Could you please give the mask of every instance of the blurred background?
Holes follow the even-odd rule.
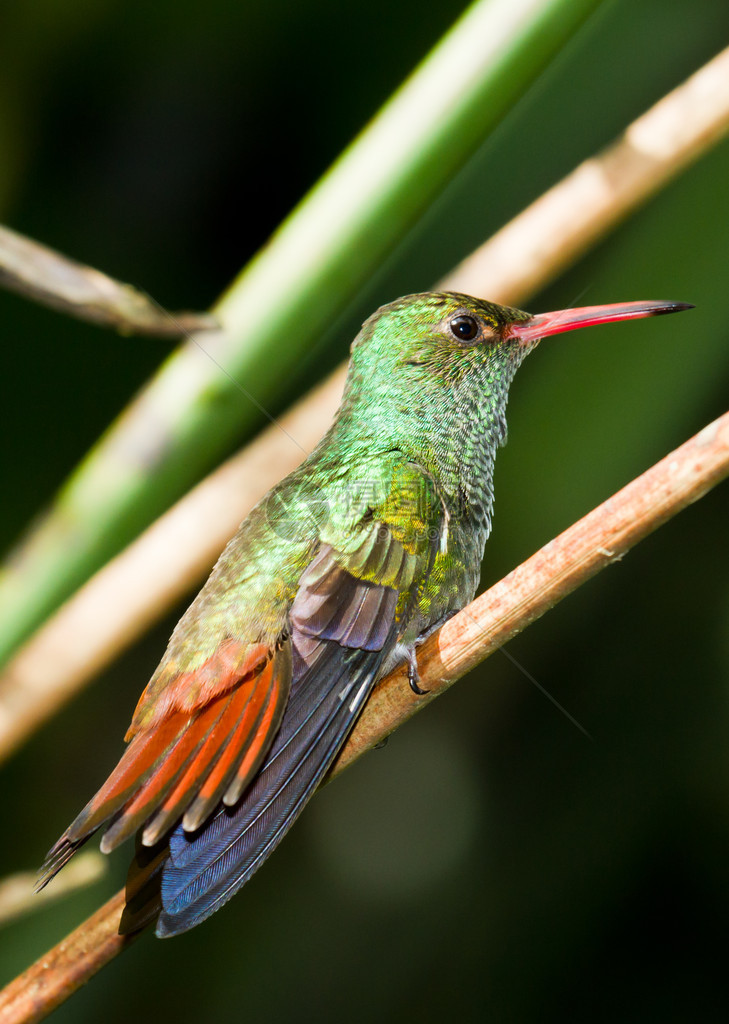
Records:
[[[170,1019],[178,1021],[297,1020],[725,1021],[729,898],[729,489],[725,483],[510,643],[508,650],[592,736],[589,740],[500,653],[318,796],[280,850],[234,901],[195,931],[167,943],[145,936],[57,1012],[58,1023]],[[206,1],[37,0],[4,5],[0,21],[0,221],[143,289],[170,308],[205,308],[463,9],[460,0],[344,5],[327,0]],[[729,143],[725,141],[528,306],[534,311],[620,300],[664,298],[696,303],[692,313],[554,338],[526,363],[511,394],[509,444],[497,459],[495,524],[484,567],[485,587],[729,406],[729,292],[727,278]],[[383,301],[430,286],[459,259],[729,42],[729,8],[724,0],[617,0],[605,4],[532,88],[301,366],[281,365],[281,406],[344,356],[361,320]],[[3,351],[0,414],[6,484],[0,510],[0,541],[7,550],[93,442],[165,357],[168,344],[105,333],[0,292]],[[32,869],[115,764],[131,711],[161,653],[182,606],[30,740],[1,770],[4,830],[0,874]],[[128,858],[120,852],[102,883],[1,931],[0,983],[12,978],[122,885]]]

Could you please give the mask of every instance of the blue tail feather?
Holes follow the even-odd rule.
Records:
[[[190,929],[209,916],[240,889],[282,839],[323,777],[355,722],[376,679],[383,657],[383,651],[372,652],[343,648],[335,642],[325,641],[317,661],[294,683],[283,725],[256,779],[235,808],[220,808],[212,819],[192,836],[179,826],[170,834],[170,858],[163,869],[161,885],[162,911],[157,926],[158,936],[169,936]]]

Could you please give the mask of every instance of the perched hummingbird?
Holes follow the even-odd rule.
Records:
[[[136,833],[137,851],[127,886],[127,901],[120,932],[133,931],[156,919],[156,935],[169,936],[192,928],[224,904],[253,874],[288,831],[340,750],[379,677],[405,661],[413,691],[420,692],[414,648],[474,596],[491,521],[495,453],[506,437],[505,411],[510,384],[520,363],[541,338],[580,327],[683,310],[688,304],[656,302],[599,306],[535,315],[456,293],[422,293],[398,299],[369,317],[353,344],[345,392],[334,423],[313,453],[254,507],[224,551],[203,588],[174,630],[164,657],[142,695],[127,734],[127,748],[110,777],[49,852],[38,883],[43,887],[93,833],[106,825],[100,848],[106,853]]]

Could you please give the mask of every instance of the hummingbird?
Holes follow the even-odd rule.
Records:
[[[411,294],[382,307],[366,321],[353,343],[344,395],[332,426],[313,452],[255,506],[228,544],[203,587],[172,633],[165,655],[140,698],[126,736],[127,747],[105,783],[51,849],[39,875],[41,889],[97,830],[105,828],[100,847],[106,854],[134,835],[137,847],[129,875],[120,933],[130,933],[154,922],[160,938],[182,933],[206,919],[233,896],[276,848],[318,786],[348,736],[377,680],[404,662],[413,692],[423,694],[417,671],[416,646],[474,597],[492,517],[494,456],[506,439],[505,412],[510,385],[521,362],[542,338],[587,326],[691,309],[688,303],[640,302],[587,307],[535,315],[460,293]]]

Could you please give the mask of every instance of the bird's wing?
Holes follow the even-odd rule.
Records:
[[[291,695],[282,724],[265,762],[241,802],[234,807],[221,806],[202,829],[192,835],[179,825],[169,836],[169,857],[153,865],[161,871],[161,912],[157,927],[158,935],[172,935],[189,929],[214,912],[244,884],[283,838],[336,756],[363,707],[387,655],[398,642],[440,543],[445,511],[432,483],[419,467],[403,461],[392,471],[387,492],[375,505],[356,511],[358,518],[346,528],[333,518],[322,529],[322,545],[304,572],[290,614],[294,672]],[[141,919],[130,905],[128,919],[129,930]],[[140,904],[147,902],[149,893],[142,893]]]
[[[127,736],[128,747],[107,781],[48,853],[38,883],[44,886],[93,833],[107,825],[101,847],[106,853],[136,832],[141,846],[149,848],[171,836],[170,862],[166,850],[137,858],[146,865],[131,890],[143,888],[152,874],[164,867],[163,895],[168,931],[181,931],[207,916],[248,878],[286,832],[346,738],[388,654],[396,644],[437,549],[443,507],[428,476],[396,453],[344,501],[335,502],[322,525],[316,555],[297,573],[298,589],[270,644],[226,636],[192,657],[174,643],[140,700]],[[271,609],[257,604],[259,618],[271,614]],[[235,812],[228,810],[248,790]]]

